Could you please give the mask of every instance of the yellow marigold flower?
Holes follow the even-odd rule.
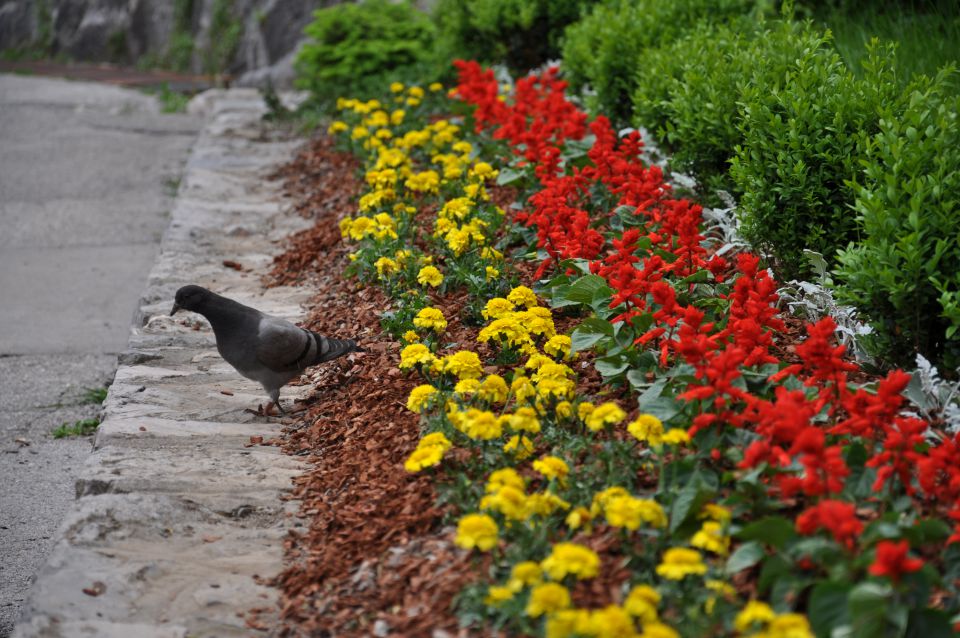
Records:
[[[707,518],[722,523],[726,523],[730,522],[732,515],[729,509],[720,505],[712,503],[704,504],[699,518]]]
[[[453,144],[451,148],[456,153],[464,155],[469,155],[472,151],[473,148],[471,143],[462,140]]]
[[[411,473],[415,473],[427,467],[437,465],[442,459],[445,450],[439,446],[418,447],[410,454],[404,464],[404,468]]]
[[[333,135],[346,131],[350,128],[346,123],[342,121],[336,120],[329,126],[327,130],[328,134]]]
[[[734,619],[734,628],[739,632],[743,633],[749,630],[754,629],[758,626],[765,626],[777,617],[772,608],[767,604],[760,601],[750,600]]]
[[[725,556],[729,553],[730,541],[730,537],[724,534],[723,528],[720,523],[713,521],[706,521],[698,532],[695,533],[691,539],[690,544],[695,547],[708,551],[721,556]]]
[[[618,486],[612,486],[601,491],[595,494],[591,504],[591,516],[597,516],[605,509],[608,502],[615,498],[622,497],[629,497],[630,495],[628,491],[622,487]]]
[[[411,412],[420,413],[424,406],[437,391],[435,387],[427,384],[423,384],[418,386],[411,391],[406,406]]]
[[[570,508],[570,504],[551,492],[540,492],[529,495],[526,500],[526,516],[537,515],[543,517],[548,516],[561,509],[565,510]]]
[[[480,398],[491,403],[502,403],[506,401],[509,393],[509,389],[504,378],[496,374],[491,374],[486,377],[480,385],[478,393]]]
[[[701,575],[707,572],[707,566],[703,563],[701,554],[695,550],[676,546],[665,551],[661,562],[656,568],[656,573],[665,578],[673,580],[681,580],[689,575]]]
[[[406,179],[405,184],[406,188],[415,192],[436,192],[439,186],[440,180],[439,174],[433,170],[428,170],[419,173],[415,173]]]
[[[584,401],[580,403],[577,407],[577,416],[581,421],[585,421],[595,409],[594,403]]]
[[[804,615],[796,613],[787,613],[776,616],[767,627],[766,632],[769,638],[814,638],[814,634],[811,629],[808,619]]]
[[[570,638],[571,636],[590,635],[590,611],[583,609],[562,609],[552,614],[547,618],[545,626],[545,634],[546,638]]]
[[[426,435],[418,442],[418,447],[428,447],[435,446],[440,447],[445,451],[451,448],[452,444],[442,432],[433,432]]]
[[[380,257],[374,264],[379,276],[384,278],[397,271],[399,266],[395,260],[387,257]]]
[[[357,126],[353,128],[351,135],[352,139],[357,140],[362,139],[369,136],[369,130],[365,127],[361,126]]]
[[[428,88],[431,92],[435,92],[442,91],[443,87],[442,83],[438,82],[434,82],[430,84],[429,84]]]
[[[554,545],[550,555],[541,562],[541,566],[552,580],[559,581],[568,575],[572,575],[580,579],[588,579],[596,577],[599,573],[600,561],[599,556],[591,549],[585,546],[568,542],[562,542]]]
[[[527,377],[523,376],[515,376],[511,384],[511,391],[519,404],[526,402],[531,398],[536,396],[536,389]]]
[[[512,599],[514,595],[514,591],[505,586],[490,586],[488,589],[487,595],[484,600],[484,604],[491,607],[497,607]]]
[[[565,520],[566,525],[571,529],[579,529],[579,528],[590,524],[592,517],[589,510],[583,507],[576,507],[567,516]]]
[[[632,619],[624,609],[616,605],[610,605],[602,609],[591,611],[588,623],[588,635],[598,638],[632,638],[636,636],[635,626]]]
[[[389,86],[390,91],[394,93],[399,93],[404,91],[405,87],[403,83],[394,81]]]
[[[538,617],[545,614],[549,615],[561,610],[569,608],[571,604],[570,594],[566,588],[557,583],[546,583],[535,586],[531,591],[530,598],[525,611],[529,617]]]
[[[631,589],[623,604],[625,610],[631,615],[636,618],[644,625],[655,622],[658,617],[657,609],[661,600],[661,595],[654,589],[647,585],[637,585]]]
[[[430,329],[438,333],[442,333],[447,327],[447,322],[441,310],[433,307],[426,307],[419,311],[413,321],[414,325],[419,328]]]
[[[643,631],[638,638],[681,638],[680,634],[675,630],[667,625],[657,622],[644,625]]]
[[[652,447],[658,447],[662,446],[663,428],[662,423],[659,418],[649,414],[641,414],[627,426],[627,431],[639,441],[648,443]]]
[[[390,123],[395,126],[401,125],[404,120],[405,115],[405,111],[401,109],[397,109],[392,111],[390,115]]]
[[[376,138],[381,140],[385,139],[389,139],[393,137],[393,133],[388,129],[382,128],[376,130],[375,135]]]
[[[514,468],[507,467],[492,472],[486,483],[485,490],[488,493],[495,493],[505,486],[510,486],[522,491],[525,489],[525,481]]]
[[[551,361],[542,361],[537,369],[536,373],[531,376],[534,381],[540,381],[544,379],[565,379],[574,375],[573,370],[564,364]]]
[[[532,463],[533,469],[548,479],[564,479],[569,473],[569,467],[561,458],[554,456],[545,456],[540,459]]]
[[[661,528],[666,527],[668,521],[665,513],[660,505],[651,499],[637,499],[628,494],[608,497],[603,505],[605,516],[609,524],[614,527],[623,527],[630,530],[637,530],[642,522],[654,527]]]
[[[685,429],[673,428],[666,432],[662,437],[663,443],[670,445],[684,445],[689,444],[691,440],[689,435]]]
[[[412,330],[408,330],[402,335],[402,339],[409,343],[414,343],[419,342],[419,337],[417,333]]]
[[[470,408],[467,412],[462,414],[462,420],[457,426],[462,432],[472,439],[481,440],[491,440],[502,436],[502,427],[496,416],[489,411]]]
[[[526,519],[529,515],[527,497],[522,490],[516,488],[511,486],[502,486],[499,490],[494,493],[483,497],[480,502],[480,508],[493,510],[499,512],[509,519],[521,521]]]
[[[494,179],[498,176],[499,171],[495,170],[489,163],[481,161],[474,164],[474,166],[470,169],[468,177],[480,180]]]
[[[564,358],[568,358],[570,354],[572,346],[572,341],[570,337],[566,335],[555,335],[546,342],[543,347],[545,352],[555,357]]]
[[[499,251],[491,247],[484,247],[481,252],[481,257],[486,260],[495,261],[503,261],[503,254]]]
[[[447,201],[443,206],[438,213],[439,217],[450,219],[461,220],[465,219],[471,212],[475,204],[473,201],[466,197],[459,197]]]
[[[353,219],[348,228],[349,238],[359,241],[368,234],[372,234],[376,228],[376,224],[371,218],[364,216],[359,216]]]
[[[476,548],[482,551],[488,551],[496,545],[498,538],[498,528],[494,520],[486,514],[467,514],[459,520],[455,542],[460,548],[469,549]]]
[[[448,246],[455,256],[461,256],[469,247],[471,237],[469,231],[462,228],[456,228],[448,231],[445,238]]]
[[[528,332],[533,335],[542,335],[549,339],[556,335],[555,326],[549,309],[541,307],[533,307],[524,312],[517,314],[517,318],[525,327]]]
[[[573,414],[573,409],[572,404],[568,401],[560,401],[555,407],[555,411],[557,416],[562,419],[569,419]]]
[[[598,431],[609,425],[615,425],[619,423],[626,417],[626,413],[615,403],[611,402],[605,402],[594,409],[585,420],[586,426],[592,431]]]
[[[428,285],[432,287],[437,287],[442,283],[444,278],[442,274],[435,266],[430,265],[421,268],[417,276],[417,281],[422,285]]]
[[[496,279],[500,276],[500,272],[497,268],[490,266],[485,266],[485,277],[486,281],[491,281]]]
[[[531,561],[523,561],[513,566],[507,586],[514,592],[519,592],[524,588],[542,583],[543,577],[543,573],[541,568],[538,563]]]
[[[409,106],[416,106],[420,104],[421,100],[418,98],[412,97],[410,97],[405,100],[405,103]]]
[[[480,382],[476,379],[464,379],[459,381],[458,381],[454,388],[455,392],[463,396],[476,394],[480,388]]]
[[[484,187],[482,183],[471,183],[464,186],[464,193],[474,201],[490,201],[490,195]]]
[[[416,98],[422,98],[424,95],[424,91],[421,87],[417,86],[411,86],[408,90],[408,94]]]
[[[487,302],[482,312],[482,316],[488,320],[501,318],[505,315],[514,311],[515,307],[513,303],[504,298],[498,297],[494,297]]]
[[[513,435],[505,444],[503,448],[505,452],[513,455],[515,459],[519,461],[527,458],[533,454],[534,449],[532,441],[524,435]]]
[[[518,432],[527,432],[534,434],[541,432],[541,426],[535,410],[530,407],[525,406],[516,409],[514,413],[508,417],[508,424],[511,429]]]
[[[444,371],[452,373],[460,379],[471,378],[479,379],[483,372],[483,368],[478,355],[474,352],[466,350],[462,350],[444,358]]]
[[[431,364],[436,358],[425,345],[416,343],[405,346],[401,352],[401,359],[399,367],[402,370],[411,368],[419,364]]]
[[[521,285],[516,287],[511,290],[506,299],[514,304],[529,308],[537,306],[538,304],[536,296],[530,288]]]

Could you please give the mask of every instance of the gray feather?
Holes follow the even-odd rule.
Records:
[[[197,286],[186,286],[178,291],[174,311],[183,309],[195,311],[207,318],[213,328],[219,354],[243,376],[261,383],[274,402],[278,402],[280,388],[308,367],[332,360],[354,351],[363,351],[354,340],[329,338],[297,326],[286,320],[271,316]]]

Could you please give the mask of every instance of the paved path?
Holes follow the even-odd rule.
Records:
[[[74,482],[91,448],[89,439],[52,440],[49,432],[59,424],[97,415],[100,406],[78,404],[84,388],[102,387],[113,378],[118,353],[126,346],[131,320],[166,225],[183,166],[201,119],[184,115],[160,115],[154,99],[141,93],[103,85],[0,74],[0,460],[0,637],[10,633],[33,577],[48,556],[55,532],[74,497]]]
[[[297,320],[310,291],[283,287],[263,291],[259,276],[270,267],[277,242],[308,223],[288,213],[276,185],[266,177],[293,155],[298,142],[277,137],[262,124],[263,101],[254,90],[204,93],[193,104],[206,104],[207,120],[190,156],[159,257],[152,268],[129,341],[106,401],[92,456],[87,459],[76,485],[77,499],[57,533],[57,542],[31,591],[14,634],[18,637],[66,638],[84,636],[159,638],[251,636],[242,613],[255,607],[275,611],[278,593],[254,579],[276,575],[282,567],[282,544],[290,524],[283,499],[302,466],[273,446],[250,445],[250,436],[275,437],[280,424],[244,412],[265,399],[261,387],[240,377],[217,354],[209,324],[191,312],[168,316],[177,287],[196,282],[273,314]],[[242,264],[243,271],[224,266],[226,260]],[[283,395],[288,402],[296,392],[288,388]]]

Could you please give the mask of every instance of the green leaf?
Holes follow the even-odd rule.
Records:
[[[875,638],[888,635],[888,612],[893,611],[886,608],[891,604],[892,590],[889,584],[884,584],[868,581],[856,585],[851,591],[848,597],[848,603],[853,631],[851,635],[856,638]]]
[[[940,610],[932,609],[917,609],[909,611],[908,623],[905,638],[950,638],[954,636],[951,620],[948,614]]]
[[[572,351],[577,352],[588,349],[600,341],[605,338],[612,338],[614,334],[614,326],[609,322],[595,317],[591,317],[582,321],[573,332],[571,335]]]
[[[850,624],[850,611],[848,605],[848,597],[852,587],[850,583],[832,582],[818,583],[812,590],[807,611],[811,627],[817,636],[830,636],[833,629]]]
[[[778,549],[782,549],[785,544],[797,536],[794,524],[786,518],[777,516],[770,516],[749,524],[734,535],[739,539],[746,541],[755,540],[764,542]]]
[[[501,169],[496,181],[497,185],[502,186],[511,184],[526,177],[525,172],[508,167]]]
[[[568,301],[588,305],[592,304],[598,296],[608,296],[612,295],[612,291],[603,278],[597,275],[591,274],[582,277],[572,283],[565,296]]]
[[[669,531],[674,532],[684,521],[697,501],[701,491],[698,484],[695,480],[691,480],[677,495],[672,504]]]
[[[629,367],[629,358],[620,354],[615,356],[595,360],[595,368],[605,379],[619,375]]]
[[[726,574],[731,576],[743,570],[755,566],[765,555],[765,551],[762,545],[756,541],[750,541],[740,545],[731,555],[728,559],[725,568]]]
[[[950,536],[952,530],[946,522],[940,519],[922,519],[910,527],[902,528],[901,532],[903,536],[909,540],[911,545],[916,546],[932,543],[937,543],[943,541]]]

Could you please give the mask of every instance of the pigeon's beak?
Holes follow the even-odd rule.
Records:
[[[175,302],[169,316],[173,316],[177,311],[181,309],[181,307]]]

